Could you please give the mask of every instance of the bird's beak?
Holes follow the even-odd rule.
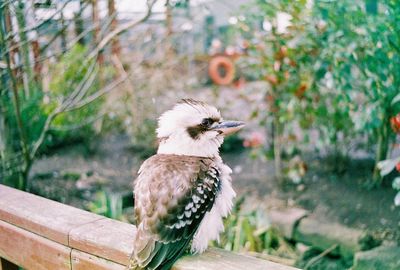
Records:
[[[240,121],[222,121],[224,122],[216,123],[211,127],[211,130],[214,130],[220,132],[220,134],[227,135],[237,132],[239,130],[244,127],[245,123]]]

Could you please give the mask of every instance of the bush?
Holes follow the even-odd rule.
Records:
[[[90,61],[86,61],[87,50],[84,46],[77,44],[69,51],[61,57],[57,64],[52,67],[50,87],[50,92],[45,94],[44,102],[41,105],[41,109],[47,114],[51,112],[63,98],[72,91],[81,85],[86,76],[93,76],[93,82],[89,88],[88,95],[92,94],[101,87],[99,75],[94,60]],[[43,149],[49,149],[76,141],[88,141],[93,140],[93,135],[98,133],[93,123],[101,118],[102,114],[101,110],[104,103],[104,98],[100,98],[82,108],[58,115],[53,121],[52,126]],[[106,75],[112,71],[105,70]],[[93,74],[90,74],[92,68],[93,66]]]
[[[272,254],[290,258],[296,257],[294,249],[290,244],[285,241],[283,237],[275,228],[270,226],[270,223],[264,211],[262,209],[246,212],[242,208],[244,201],[244,197],[240,197],[236,201],[231,214],[226,219],[224,223],[225,231],[220,236],[220,242],[213,242],[213,245],[230,251],[255,252]]]
[[[6,88],[1,89],[0,102],[2,110],[2,116],[0,120],[0,125],[2,136],[0,143],[0,179],[9,185],[26,190],[30,188],[28,181],[28,175],[38,150],[44,152],[56,146],[65,144],[69,142],[89,138],[93,141],[93,136],[96,132],[93,123],[99,116],[101,106],[104,102],[102,98],[93,98],[92,102],[74,107],[75,102],[80,102],[98,90],[100,83],[95,60],[86,61],[86,50],[83,46],[77,45],[60,58],[59,63],[52,67],[49,75],[51,80],[49,91],[44,91],[37,82],[32,79],[30,93],[26,92],[21,83],[14,82],[12,89],[7,89],[11,86],[6,83]],[[52,116],[56,108],[63,112],[54,118]],[[8,76],[15,76],[11,71]],[[78,91],[85,88],[89,91]]]
[[[333,151],[338,157],[346,157],[352,152],[359,149],[375,154],[375,164],[381,160],[386,159],[395,134],[390,128],[390,119],[400,111],[400,98],[396,99],[400,88],[400,49],[398,45],[400,40],[400,30],[398,22],[400,14],[400,8],[396,1],[379,1],[379,10],[372,1],[365,7],[365,1],[317,1],[310,8],[305,1],[256,1],[257,9],[252,4],[244,9],[244,16],[239,16],[237,27],[241,37],[250,42],[247,64],[258,79],[265,80],[270,86],[264,90],[264,102],[269,111],[253,112],[260,120],[260,125],[267,125],[273,138],[274,157],[278,177],[282,171],[281,158],[284,158],[282,143],[287,148],[296,147],[295,155],[301,150],[312,150]],[[372,177],[375,183],[379,184],[381,179],[376,169]],[[284,17],[288,18],[289,25],[284,25]],[[318,136],[312,136],[313,131],[318,131]]]

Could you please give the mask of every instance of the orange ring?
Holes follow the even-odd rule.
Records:
[[[233,63],[231,59],[225,56],[216,56],[211,59],[211,60],[209,64],[208,72],[210,77],[215,84],[220,85],[227,85],[233,82],[235,74],[235,68]],[[225,73],[224,75],[220,74],[219,70],[224,68]]]

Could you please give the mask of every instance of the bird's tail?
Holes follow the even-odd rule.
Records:
[[[139,270],[141,269],[138,264],[136,260],[134,258],[134,252],[132,252],[131,256],[130,256],[128,265],[126,266],[125,270]]]
[[[135,236],[134,243],[134,249],[130,258],[129,263],[126,270],[169,270],[177,259],[182,256],[186,249],[189,244],[191,237],[182,239],[174,242],[168,243],[163,243],[155,241],[152,237],[148,235],[139,229],[138,229]]]
[[[134,239],[133,251],[130,257],[128,267],[127,265],[126,270],[136,270],[149,269],[145,268],[154,255],[154,249],[156,241],[153,239],[139,228],[136,232]]]

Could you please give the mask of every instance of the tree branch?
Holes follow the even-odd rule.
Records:
[[[93,94],[83,98],[92,84],[95,78],[92,74],[94,68],[90,67],[84,79],[72,93],[51,113],[48,116],[38,138],[34,143],[32,149],[29,154],[30,159],[33,160],[37,152],[44,141],[49,130],[51,130],[51,125],[53,121],[59,114],[79,109],[93,102],[99,98],[110,92],[119,85],[129,78],[129,74],[125,74]],[[147,0],[147,5],[148,9],[146,14],[141,19],[129,22],[121,25],[104,37],[96,47],[85,60],[86,63],[98,55],[101,50],[116,36],[133,27],[145,21],[150,17],[152,9],[157,0]]]
[[[31,160],[29,154],[28,143],[26,131],[22,120],[20,104],[18,89],[16,80],[12,72],[11,67],[10,55],[7,53],[5,56],[8,74],[10,78],[11,82],[11,87],[13,94],[13,106],[17,124],[18,131],[20,136],[20,140],[22,151],[24,157],[25,163],[25,170],[31,166]],[[5,45],[9,42],[5,39],[6,30],[2,26],[0,23],[0,44]],[[23,184],[22,189],[26,189],[27,184],[24,180]],[[0,9],[0,15],[4,11]]]
[[[113,40],[114,37],[139,24],[145,21],[149,18],[151,14],[152,8],[157,1],[158,0],[148,0],[147,3],[147,12],[144,17],[138,20],[134,20],[121,25],[119,27],[112,31],[102,39],[94,50],[90,53],[88,58],[91,59],[97,55],[109,42]]]
[[[35,25],[29,27],[25,27],[25,28],[20,30],[20,31],[27,32],[34,30],[36,30],[41,26],[48,22],[49,22],[57,15],[64,10],[64,9],[67,5],[73,1],[74,0],[68,0],[58,9],[48,18]],[[17,33],[11,33],[13,34],[9,34],[8,37],[13,37],[17,35]],[[14,1],[15,0],[10,0],[9,3],[13,3]]]
[[[308,269],[318,261],[338,247],[338,244],[335,244],[333,245],[318,255],[314,257],[308,261],[304,268],[304,270],[306,270]]]
[[[99,113],[101,114],[96,115],[78,123],[79,124],[72,125],[56,126],[58,127],[52,126],[50,126],[49,130],[58,131],[69,131],[74,129],[78,129],[82,127],[90,124],[101,118],[107,113],[103,112]]]
[[[116,87],[122,83],[127,79],[128,79],[128,75],[125,75],[114,81],[105,87],[93,94],[78,102],[73,106],[69,107],[63,111],[67,112],[79,109],[89,104],[97,99],[113,90]]]
[[[62,113],[68,112],[79,109],[89,104],[97,99],[113,90],[113,89],[126,80],[129,76],[122,76],[122,77],[114,81],[105,87],[101,89],[94,94],[76,103],[74,106],[66,108],[64,104],[62,104],[55,109],[47,118],[43,127],[40,135],[37,141],[33,145],[30,155],[31,159],[34,158],[38,150],[42,144],[48,132],[51,128],[51,124],[55,117]]]
[[[83,79],[82,80],[75,89],[62,103],[64,107],[65,108],[66,108],[71,105],[78,95],[79,97],[80,95],[86,84],[87,81],[92,77],[95,77],[96,75],[97,74],[93,72],[95,71],[96,63],[94,60],[90,65]],[[79,72],[82,72],[84,68],[86,63],[84,63],[80,69]],[[83,96],[86,94],[82,95]]]

